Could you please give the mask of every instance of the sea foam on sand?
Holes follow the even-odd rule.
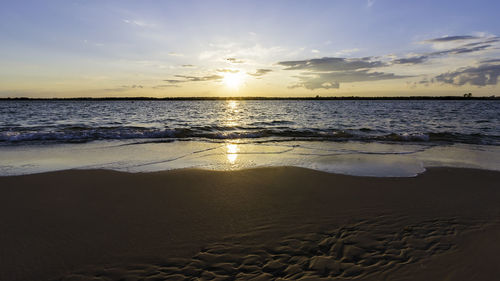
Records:
[[[427,167],[455,167],[500,170],[500,147],[491,145],[451,144],[408,143],[348,142],[289,141],[250,142],[242,140],[236,140],[216,142],[210,141],[181,141],[159,142],[154,140],[144,141],[129,140],[125,141],[98,141],[80,144],[44,144],[0,146],[0,175],[17,175],[69,169],[108,169],[131,172],[148,172],[190,168],[217,170],[234,170],[260,167],[283,166],[303,167],[327,172],[361,176],[394,177],[411,177],[423,172]]]

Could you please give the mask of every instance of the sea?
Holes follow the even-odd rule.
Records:
[[[230,170],[274,166],[295,166],[348,175],[386,177],[408,177],[418,175],[430,167],[460,167],[493,170],[500,170],[500,101],[496,100],[1,100],[0,105],[0,176],[18,175],[70,169],[108,169],[131,172],[148,172],[187,168]]]

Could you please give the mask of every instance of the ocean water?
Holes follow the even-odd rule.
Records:
[[[500,102],[496,101],[380,100],[283,100],[207,101],[11,101],[0,101],[0,175],[10,175],[32,173],[72,168],[104,168],[128,171],[152,171],[194,167],[198,168],[226,170],[266,166],[298,166],[339,173],[368,176],[413,176],[432,166],[469,167],[500,170]]]

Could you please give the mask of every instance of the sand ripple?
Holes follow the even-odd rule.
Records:
[[[332,279],[355,279],[394,270],[402,266],[427,259],[454,249],[453,238],[461,231],[472,228],[454,219],[436,219],[409,225],[402,225],[400,220],[383,217],[373,220],[365,220],[326,231],[297,234],[285,237],[273,245],[261,247],[234,241],[208,245],[190,259],[170,259],[160,264],[141,264],[103,268],[92,272],[82,272],[63,277],[60,281],[92,280],[96,281],[119,280],[127,281],[138,280],[154,281],[159,280],[277,280],[298,279],[305,280]]]

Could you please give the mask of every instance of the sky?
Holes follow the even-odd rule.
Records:
[[[122,97],[137,96],[160,97],[195,96],[281,96],[286,97],[323,96],[416,96],[460,95],[471,92],[475,96],[500,95],[498,84],[500,73],[500,0],[438,1],[383,0],[237,1],[182,0],[176,1],[95,1],[91,0],[35,1],[2,1],[0,12],[0,97]]]

